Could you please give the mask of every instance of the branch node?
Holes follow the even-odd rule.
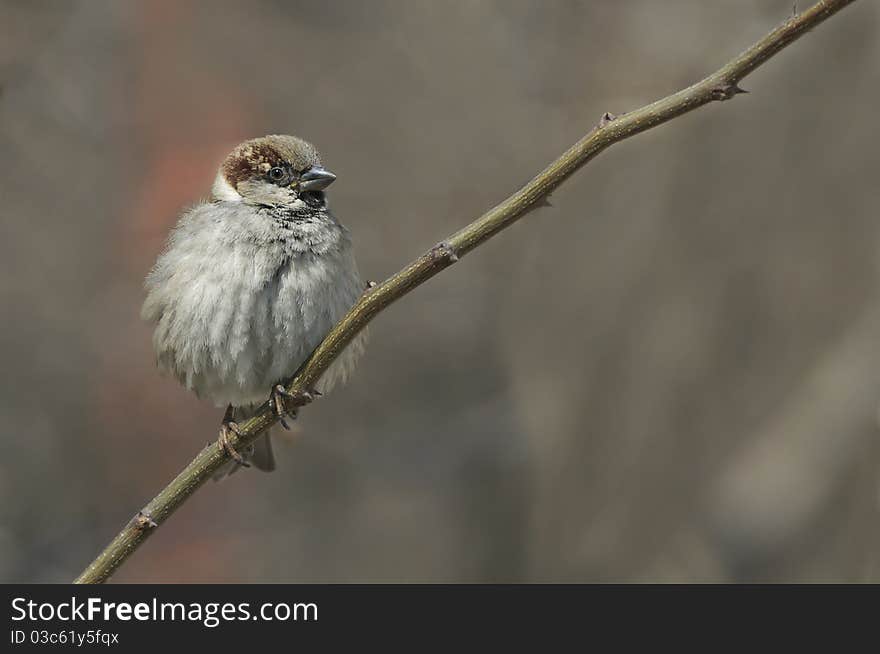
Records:
[[[140,509],[133,519],[135,528],[141,531],[158,527],[158,523],[154,520],[150,514]]]
[[[432,248],[431,253],[432,257],[436,259],[441,259],[446,258],[450,263],[454,263],[458,261],[459,257],[452,246],[448,241],[443,241]]]
[[[737,82],[730,82],[721,84],[711,89],[712,95],[714,100],[723,101],[732,99],[735,95],[748,93],[748,91],[738,86]]]
[[[602,114],[602,115],[598,124],[599,128],[603,128],[604,127],[617,118],[617,116],[607,111]]]

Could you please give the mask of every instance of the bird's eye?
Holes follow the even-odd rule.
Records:
[[[279,167],[274,167],[270,169],[268,175],[269,179],[274,182],[278,182],[282,180],[285,176],[285,172],[283,168]]]

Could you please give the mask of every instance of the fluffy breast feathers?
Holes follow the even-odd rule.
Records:
[[[177,377],[182,384],[219,405],[239,406],[264,401],[272,386],[292,374],[359,297],[363,288],[353,257],[348,232],[328,214],[309,220],[288,220],[237,202],[204,203],[184,214],[146,281],[147,295],[141,315],[155,325],[153,341],[159,367]],[[362,352],[365,338],[361,336],[350,345],[325,375],[318,389],[324,390],[347,377]]]

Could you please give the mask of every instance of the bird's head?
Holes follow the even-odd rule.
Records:
[[[226,158],[220,167],[213,186],[213,199],[217,201],[242,202],[252,205],[303,211],[324,209],[326,205],[324,190],[336,179],[335,175],[321,165],[320,158],[314,146],[299,138],[287,135],[271,135],[249,140],[237,146]]]

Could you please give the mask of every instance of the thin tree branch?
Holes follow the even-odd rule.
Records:
[[[370,288],[326,337],[287,385],[288,389],[303,391],[313,388],[328,367],[359,332],[381,311],[532,210],[546,203],[547,196],[579,169],[611,145],[712,102],[728,100],[743,92],[737,85],[743,78],[802,35],[855,0],[825,0],[792,17],[724,66],[698,83],[637,110],[616,117],[606,112],[595,128],[514,194],[380,284]],[[229,461],[228,453],[213,443],[204,448],[187,467],[133,518],[77,579],[74,583],[102,583],[184,502],[223,465]],[[278,420],[266,402],[252,419],[240,425],[242,435],[230,440],[234,448],[241,449],[254,441],[260,433]]]

